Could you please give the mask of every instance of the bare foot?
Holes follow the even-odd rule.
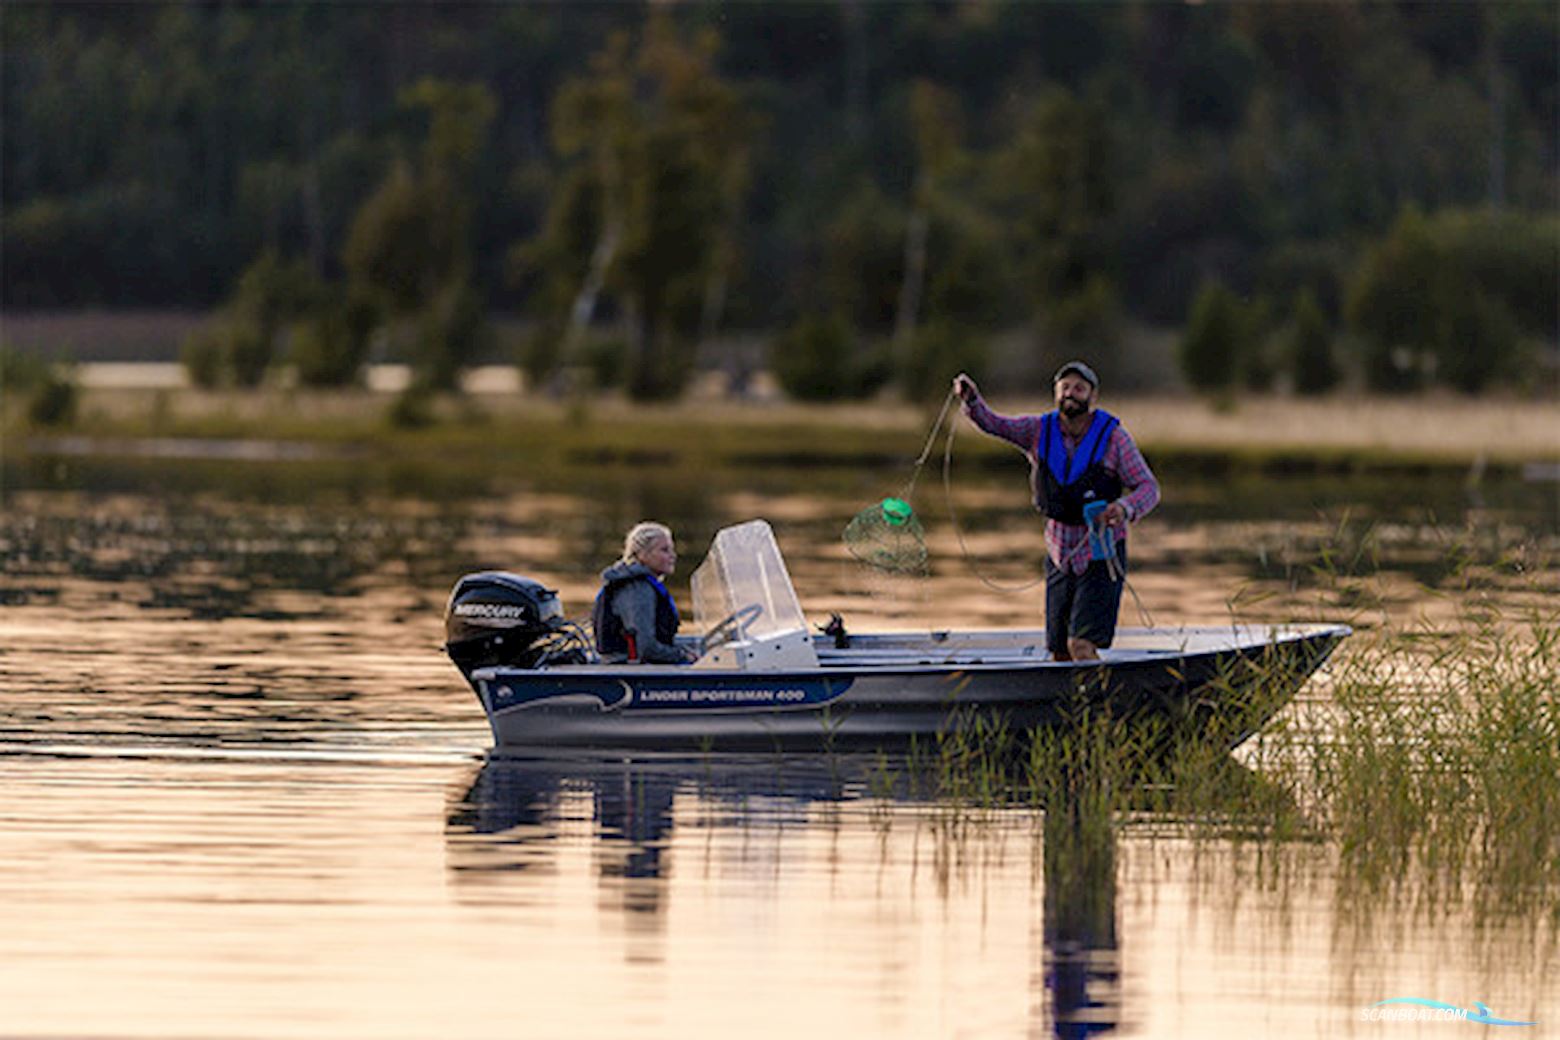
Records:
[[[1076,661],[1099,660],[1099,654],[1095,645],[1090,640],[1075,637],[1068,640],[1068,652],[1071,659]]]

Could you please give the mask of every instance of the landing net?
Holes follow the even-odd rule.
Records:
[[[859,511],[849,522],[843,532],[844,543],[854,556],[870,566],[892,573],[926,575],[928,558],[923,527],[906,497],[888,497]]]
[[[928,556],[923,525],[912,507],[915,485],[956,396],[950,393],[930,431],[924,449],[916,462],[909,482],[897,495],[886,497],[858,511],[845,527],[842,538],[851,555],[872,567],[891,573],[925,577],[928,572]]]

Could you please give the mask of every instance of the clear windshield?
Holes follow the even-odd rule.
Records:
[[[746,607],[754,616],[744,625],[750,638],[761,639],[806,628],[806,621],[769,523],[760,519],[719,530],[708,555],[691,577],[695,621],[706,634],[713,626]]]

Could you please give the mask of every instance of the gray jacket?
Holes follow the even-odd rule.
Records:
[[[689,659],[680,647],[659,640],[656,632],[657,592],[649,581],[628,581],[613,590],[606,606],[621,622],[624,631],[633,635],[640,661],[647,663],[684,663]],[[654,578],[654,574],[643,564],[618,562],[604,570],[601,575],[603,586],[632,577]],[[627,654],[604,654],[602,660],[607,663],[616,663],[627,660]]]

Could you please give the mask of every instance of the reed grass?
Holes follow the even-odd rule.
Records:
[[[1321,825],[1337,842],[1346,875],[1366,891],[1401,890],[1410,880],[1431,907],[1471,900],[1480,911],[1501,912],[1541,905],[1549,914],[1560,915],[1560,704],[1556,691],[1560,668],[1560,615],[1537,608],[1513,624],[1484,612],[1470,613],[1464,628],[1449,632],[1379,632],[1337,677],[1328,709],[1326,738],[1300,743],[1292,781],[1315,809]]]
[[[1285,713],[1232,757],[1224,738],[1171,722],[1124,716],[1103,705],[1081,712],[1069,725],[1016,734],[987,719],[967,719],[903,761],[904,777],[884,760],[874,772],[870,791],[905,790],[933,800],[944,810],[943,829],[976,826],[993,808],[1023,806],[1066,815],[1069,834],[1085,846],[1123,827],[1156,828],[1196,842],[1253,842],[1269,852],[1298,841],[1326,844],[1337,858],[1341,899],[1416,907],[1427,914],[1471,906],[1477,922],[1535,915],[1560,925],[1560,614],[1549,606],[1511,618],[1488,609],[1468,609],[1457,628],[1383,625],[1356,637],[1356,645],[1328,670],[1326,692]]]

